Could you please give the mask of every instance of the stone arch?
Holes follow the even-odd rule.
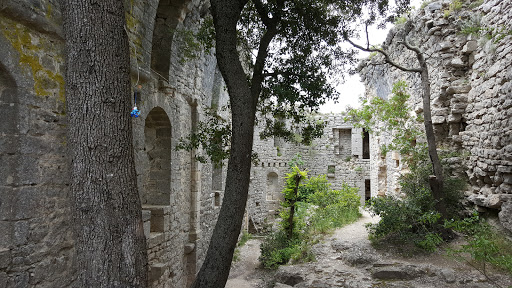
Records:
[[[270,171],[267,175],[266,180],[266,193],[265,197],[267,204],[269,214],[277,213],[280,206],[280,202],[284,200],[284,198],[280,190],[279,179],[278,173],[274,171]]]
[[[266,197],[267,201],[271,201],[278,200],[276,193],[278,189],[278,177],[277,173],[273,172],[269,172],[267,175],[266,190]]]
[[[156,107],[151,110],[146,118],[144,130],[145,140],[144,150],[147,155],[148,161],[148,168],[144,179],[143,194],[141,198],[143,204],[154,205],[170,205],[171,179],[171,158],[172,150],[171,145],[172,133],[170,120],[165,111],[161,107]]]
[[[158,6],[155,18],[153,31],[151,57],[151,69],[159,75],[163,80],[168,81],[169,77],[170,62],[173,38],[176,27],[184,19],[187,5],[189,1],[187,0],[160,0]]]

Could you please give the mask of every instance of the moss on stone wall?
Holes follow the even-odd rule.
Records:
[[[142,56],[143,47],[142,46],[142,40],[140,35],[138,32],[141,22],[134,14],[134,5],[138,5],[132,0],[130,0],[129,6],[125,13],[125,17],[127,32],[129,38],[130,44],[130,56],[132,59],[135,58],[139,61],[143,61]],[[129,5],[126,3],[125,1],[125,5]]]
[[[65,102],[64,89],[64,79],[61,74],[46,67],[41,64],[41,56],[46,55],[56,55],[52,57],[60,64],[63,62],[61,56],[57,56],[60,51],[53,51],[55,44],[46,38],[38,35],[25,26],[3,17],[0,20],[0,29],[2,33],[12,46],[19,54],[19,63],[27,74],[31,72],[34,84],[34,91],[36,95],[43,96],[52,96],[56,93],[58,101]]]

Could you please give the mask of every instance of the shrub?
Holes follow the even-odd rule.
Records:
[[[429,187],[428,178],[431,173],[431,166],[429,161],[424,158],[416,161],[410,173],[402,176],[400,180],[401,190],[406,196],[402,199],[392,197],[374,198],[369,201],[368,206],[371,212],[381,217],[379,223],[368,225],[370,237],[375,243],[385,239],[400,243],[412,242],[418,247],[427,251],[432,251],[445,240],[451,239],[452,233],[439,221],[441,216],[435,209],[435,202]],[[443,200],[446,205],[449,217],[455,219],[459,218],[459,213],[462,209],[460,202],[465,185],[465,179],[451,177],[452,171],[445,169],[444,196]]]
[[[322,236],[333,229],[355,221],[360,217],[359,210],[360,200],[356,188],[343,184],[341,190],[332,190],[324,175],[316,177],[312,177],[299,187],[298,194],[294,203],[293,234],[289,235],[289,224],[288,220],[290,216],[289,203],[282,203],[283,207],[280,212],[281,221],[279,230],[272,233],[264,240],[260,247],[261,251],[260,261],[266,269],[274,269],[283,264],[290,262],[307,262],[315,259],[310,249]],[[290,194],[290,186],[282,192]]]
[[[299,239],[289,239],[285,231],[280,230],[275,232],[274,232],[267,236],[260,246],[261,253],[259,260],[263,265],[264,268],[269,269],[276,269],[281,265],[286,264],[291,260],[299,261],[301,259],[306,259],[310,261],[314,260],[314,257],[310,250],[308,245],[302,245]]]
[[[468,238],[468,244],[464,245],[459,249],[455,249],[449,250],[449,254],[459,260],[465,261],[469,263],[476,269],[486,275],[486,264],[489,264],[499,269],[512,273],[512,245],[511,241],[499,233],[475,212],[473,216],[460,220],[451,220],[445,222],[445,226],[465,234]],[[469,261],[464,255],[470,255]]]
[[[351,187],[347,184],[343,182],[341,190],[323,189],[317,190],[314,194],[310,194],[307,201],[322,208],[324,208],[330,205],[338,204],[349,209],[358,208],[360,201],[358,193],[358,188]]]

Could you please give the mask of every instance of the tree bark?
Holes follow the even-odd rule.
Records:
[[[237,49],[237,33],[236,26],[241,12],[247,0],[238,1],[220,0],[210,2],[216,33],[216,56],[219,67],[225,81],[229,93],[232,116],[232,130],[231,151],[227,169],[225,192],[221,209],[209,246],[205,260],[192,287],[199,288],[213,288],[224,287],[228,277],[233,255],[241,228],[247,200],[250,176],[252,147],[257,99],[253,99],[247,78],[240,61]]]
[[[437,148],[433,126],[431,113],[430,96],[431,95],[428,68],[422,53],[416,52],[416,55],[422,70],[421,75],[421,79],[423,107],[424,124],[429,155],[433,167],[434,175],[429,176],[429,183],[432,193],[432,195],[436,202],[435,205],[436,209],[441,215],[442,219],[447,219],[448,216],[445,203],[443,196],[444,180],[442,170],[442,166],[437,152]]]
[[[66,42],[66,102],[68,118],[68,144],[71,156],[71,195],[73,202],[73,217],[76,236],[76,247],[78,275],[77,287],[147,287],[147,260],[145,239],[141,214],[141,204],[137,190],[132,139],[132,127],[130,117],[130,92],[128,39],[124,29],[125,24],[123,2],[112,0],[97,1],[89,0],[79,0],[61,1]]]

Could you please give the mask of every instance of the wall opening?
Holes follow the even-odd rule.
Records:
[[[214,195],[214,207],[220,207],[221,205],[221,199],[220,194],[219,192],[215,192]]]
[[[365,201],[367,201],[371,199],[371,184],[370,179],[365,179],[365,186],[364,184],[365,192]]]
[[[370,159],[370,150],[369,133],[365,128],[363,131],[363,159]]]
[[[279,199],[278,195],[276,195],[278,191],[278,177],[277,173],[273,172],[271,172],[267,174],[266,197],[267,201],[272,201],[279,200]]]
[[[171,123],[165,111],[161,107],[156,107],[150,111],[145,121],[145,127],[144,131],[145,137],[145,145],[144,149],[148,158],[148,168],[144,182],[143,188],[144,192],[142,196],[142,203],[150,205],[170,205],[171,173]]]
[[[151,63],[151,69],[159,75],[163,80],[168,81],[169,75],[171,51],[174,33],[180,20],[182,10],[186,1],[169,0],[165,1],[159,1],[159,2],[154,23],[152,42]]]

